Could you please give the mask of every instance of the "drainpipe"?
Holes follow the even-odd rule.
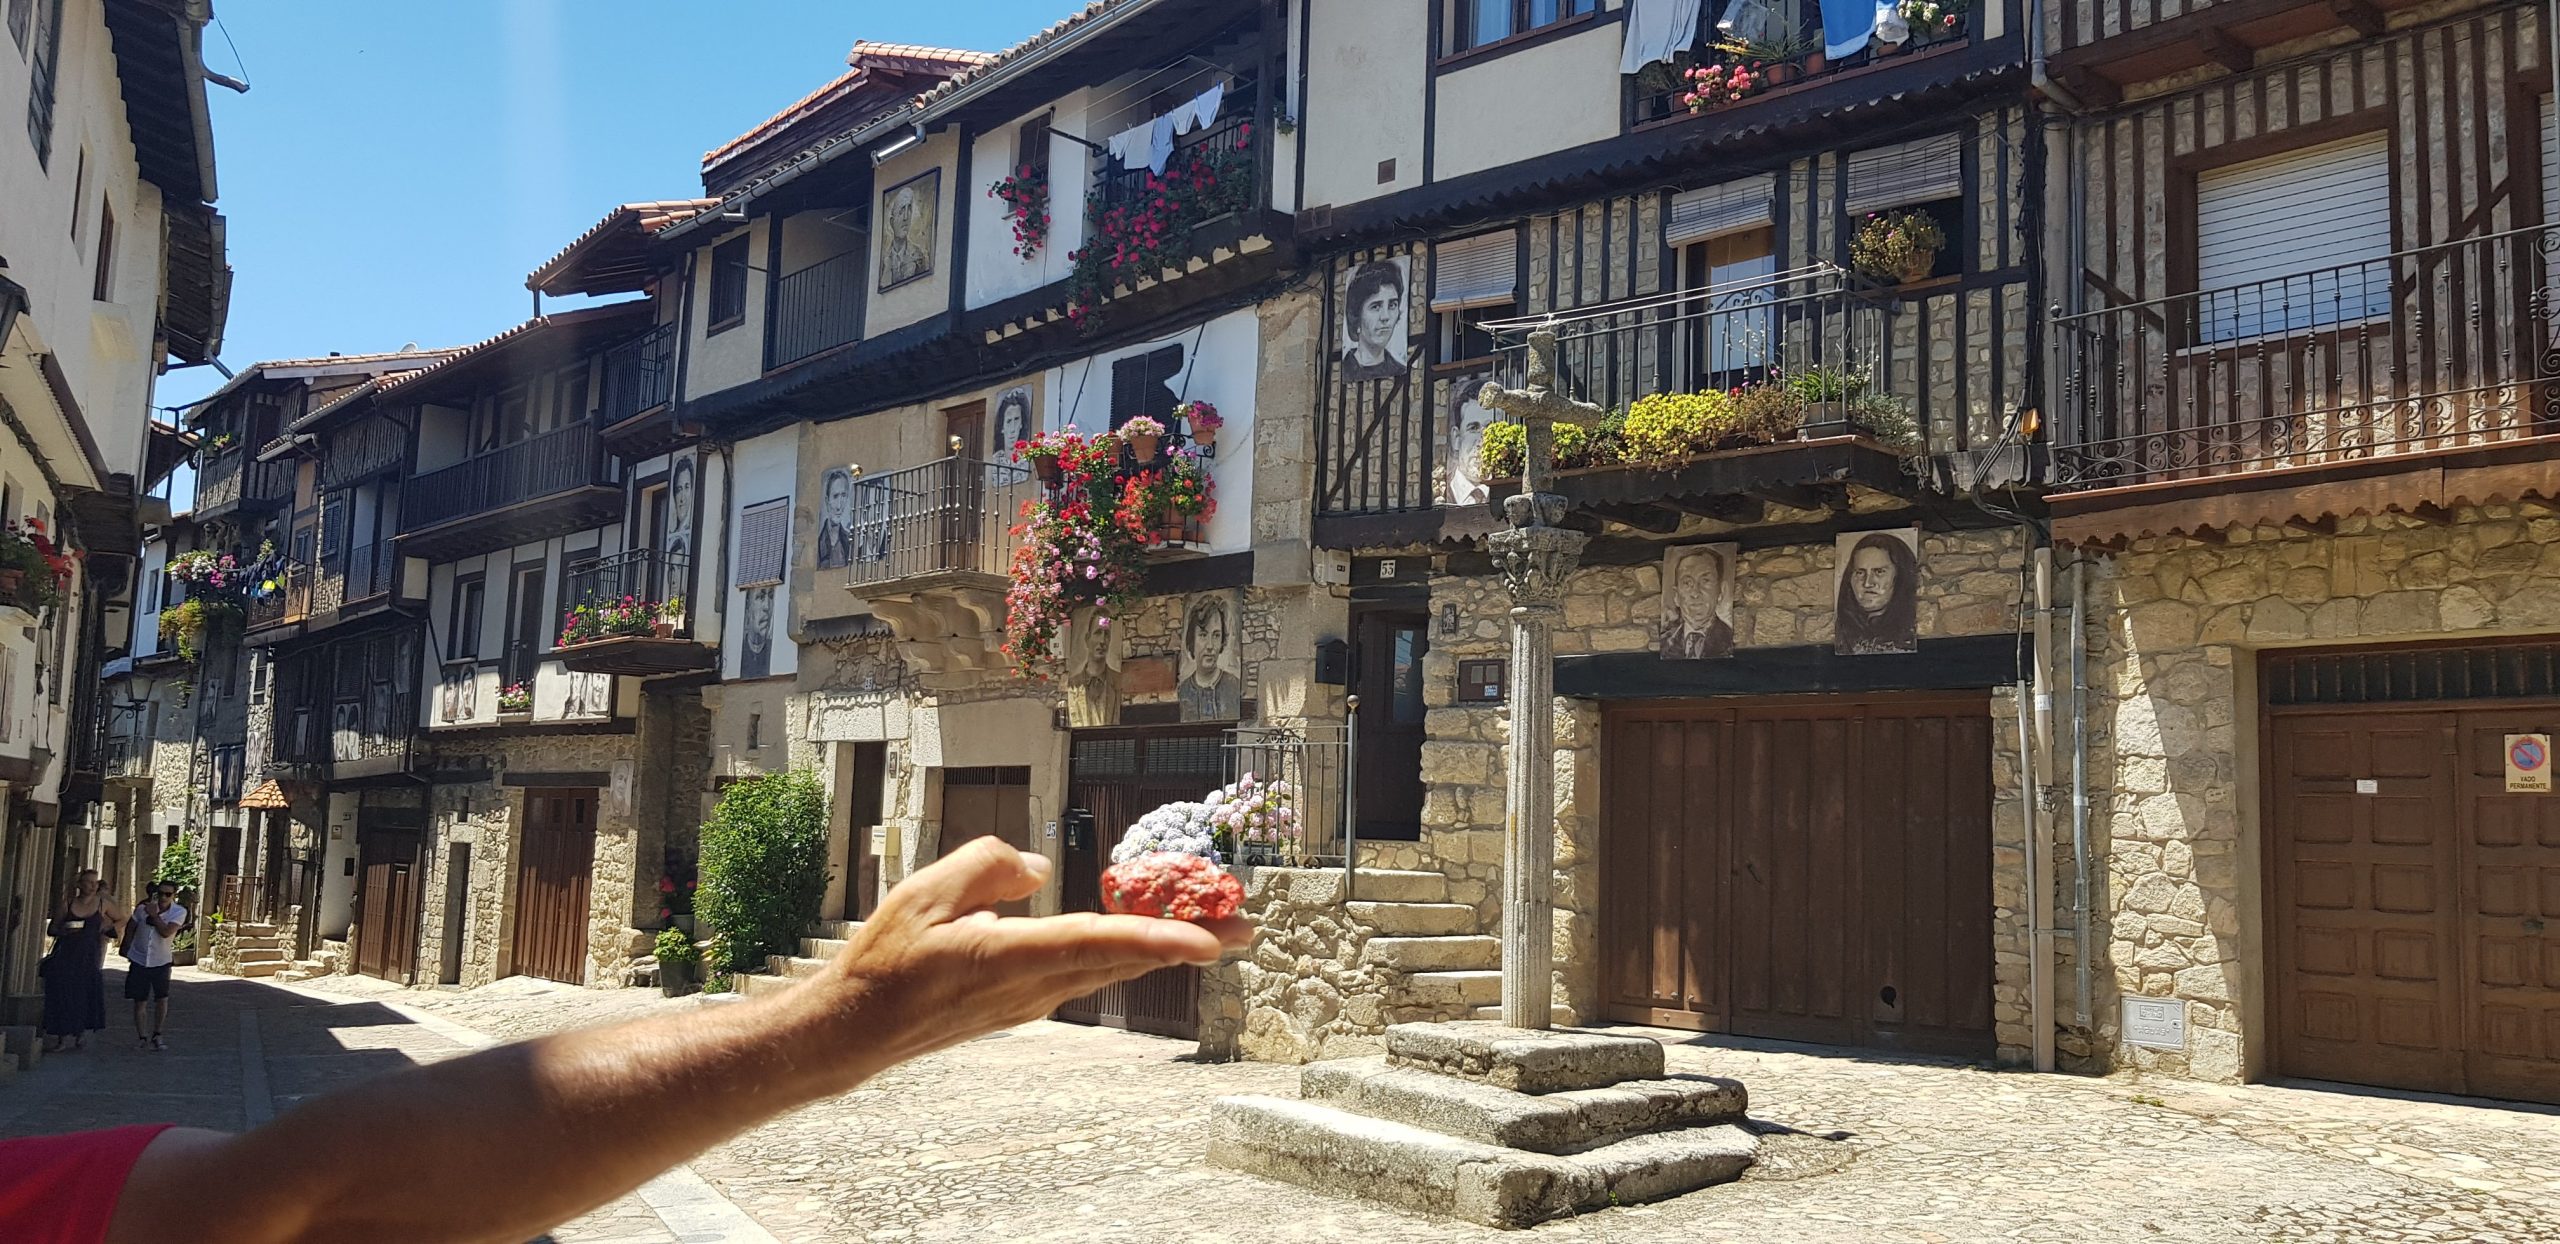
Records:
[[[2030,0],[2027,17],[2027,30],[2030,53],[2030,85],[2034,92],[2061,106],[2065,112],[2076,114],[2087,112],[2087,106],[2074,93],[2049,75],[2045,31],[2045,0]]]
[[[2088,683],[2085,614],[2089,567],[2086,555],[2074,555],[2072,570],[2070,611],[2072,676],[2072,836],[2074,856],[2074,895],[2077,1022],[2086,1029],[2095,1027],[2092,1013],[2093,925],[2090,902],[2092,871],[2089,852],[2090,795],[2087,765]]]

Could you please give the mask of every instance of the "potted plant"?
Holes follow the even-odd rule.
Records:
[[[1134,461],[1143,466],[1156,461],[1158,448],[1166,430],[1164,424],[1153,417],[1141,414],[1131,417],[1119,427],[1118,432],[1130,447]]]
[[[77,560],[77,555],[60,549],[52,540],[39,519],[27,518],[0,527],[0,603],[13,604],[32,613],[61,603]]]
[[[1061,638],[1077,610],[1093,607],[1096,626],[1107,629],[1135,607],[1144,580],[1143,538],[1129,526],[1119,438],[1108,434],[1086,438],[1069,429],[1042,437],[1056,449],[1058,478],[1042,498],[1027,505],[1011,535],[1017,541],[1007,595],[1005,654],[1025,675],[1037,678],[1053,675],[1061,654]]]
[[[1015,459],[1028,463],[1044,486],[1055,487],[1062,479],[1061,458],[1071,447],[1081,447],[1085,440],[1071,426],[1060,431],[1041,433],[1014,445]]]
[[[1964,5],[1957,0],[1899,0],[1897,11],[1909,31],[1907,37],[1896,49],[1949,38],[1959,33],[1963,25]]]
[[[1176,410],[1175,415],[1183,424],[1192,443],[1203,448],[1214,448],[1219,430],[1223,427],[1223,419],[1215,406],[1207,401],[1194,400],[1184,404]]]
[[[1823,55],[1822,44],[1811,33],[1797,28],[1782,26],[1766,36],[1757,38],[1735,37],[1716,42],[1715,49],[1742,62],[1755,63],[1760,70],[1763,84],[1774,87],[1797,80],[1808,73],[1821,71]]]
[[[664,639],[673,637],[675,629],[681,624],[684,614],[684,601],[682,597],[673,597],[659,605],[652,623],[652,633],[654,637]]]
[[[1049,187],[1046,174],[1025,164],[990,187],[989,193],[1002,202],[1015,239],[1014,251],[1022,260],[1034,259],[1043,246],[1050,228]]]
[[[498,713],[502,716],[530,715],[532,709],[532,692],[524,682],[519,681],[505,686],[499,690],[497,700]]]
[[[1870,214],[1853,235],[1850,248],[1853,267],[1862,273],[1879,280],[1906,284],[1927,278],[1934,269],[1938,254],[1947,243],[1944,231],[1933,217],[1920,210]]]
[[[578,605],[566,615],[555,646],[564,647],[616,638],[649,636],[660,606],[632,594],[617,599],[594,601]]]
[[[699,985],[700,952],[687,934],[670,926],[659,932],[654,941],[654,951],[658,968],[658,977],[663,996],[671,998],[681,997],[695,992]]]
[[[1761,88],[1764,80],[1753,65],[1740,62],[1711,61],[1691,68],[1685,74],[1685,87],[1678,99],[1693,114],[1736,102]]]

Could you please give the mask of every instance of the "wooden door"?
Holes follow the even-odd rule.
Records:
[[[2505,791],[2506,736],[2560,730],[2560,706],[2499,710],[2372,710],[2273,716],[2270,722],[2269,964],[2276,995],[2277,1062],[2284,1074],[2381,1086],[2560,1103],[2560,894],[2560,796]]]
[[[976,838],[991,835],[1024,852],[1033,848],[1029,825],[1028,767],[946,769],[943,776],[942,842],[946,851]],[[1001,915],[1029,915],[1031,905],[1027,899],[999,904],[995,910]]]
[[[546,566],[519,567],[514,573],[512,611],[509,621],[510,632],[500,674],[501,684],[530,683],[540,662],[541,648],[551,632],[548,626],[550,616],[546,600]]]
[[[940,519],[935,537],[942,547],[938,568],[980,569],[976,550],[982,536],[982,510],[985,499],[986,410],[984,402],[973,402],[945,410],[946,442],[952,460],[943,479],[935,482]]]
[[[1099,878],[1123,832],[1145,812],[1168,802],[1198,799],[1225,782],[1222,730],[1170,726],[1078,731],[1071,748],[1062,908],[1068,911],[1100,910]],[[1160,970],[1064,1004],[1055,1015],[1059,1019],[1186,1039],[1197,1038],[1199,969],[1186,966]]]
[[[597,791],[590,789],[528,789],[524,802],[524,821],[519,850],[513,953],[514,973],[573,984],[585,984],[587,979],[589,898],[595,845]]]
[[[1353,655],[1352,691],[1358,695],[1359,756],[1357,770],[1357,833],[1361,839],[1415,841],[1420,835],[1423,789],[1418,775],[1424,738],[1423,657],[1428,651],[1428,618],[1422,613],[1380,612],[1358,614]]]
[[[843,917],[851,922],[867,919],[879,902],[880,860],[871,850],[871,836],[883,823],[887,744],[879,742],[852,744],[852,774],[849,795],[851,828],[848,837],[848,859],[843,862],[843,874],[849,880]]]
[[[1605,1007],[1617,1018],[1770,1038],[1971,1056],[1991,1053],[1990,720],[1983,696],[1895,695],[1633,705],[1611,710],[1604,728],[1603,930]]]
[[[360,827],[357,967],[362,974],[401,984],[412,984],[419,913],[418,859],[421,836],[413,832],[379,831],[368,833]]]

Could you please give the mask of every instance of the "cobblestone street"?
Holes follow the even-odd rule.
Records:
[[[2283,1086],[2224,1089],[2169,1080],[2042,1077],[1761,1046],[1673,1045],[1672,1070],[1738,1076],[1752,1087],[1754,1118],[1771,1131],[1761,1165],[1741,1183],[1672,1201],[1546,1225],[1530,1235],[1561,1240],[1808,1241],[2531,1241],[2560,1237],[2560,1113]],[[1187,1043],[1042,1022],[935,1055],[701,1155],[682,1176],[561,1229],[558,1241],[1068,1241],[1098,1238],[1429,1242],[1501,1239],[1503,1234],[1340,1201],[1204,1166],[1208,1101],[1222,1093],[1292,1093],[1295,1067],[1191,1062]],[[638,991],[589,991],[518,979],[466,993],[405,991],[352,977],[291,989],[182,972],[168,1053],[135,1052],[125,1032],[0,1085],[0,1135],[167,1119],[227,1128],[384,1069],[453,1056],[476,1044],[693,1005]]]

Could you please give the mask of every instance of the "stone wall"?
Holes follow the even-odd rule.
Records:
[[[1420,842],[1361,844],[1364,865],[1441,871],[1450,878],[1450,901],[1476,905],[1484,930],[1498,927],[1508,706],[1461,706],[1456,699],[1459,660],[1507,656],[1509,600],[1496,576],[1443,575],[1432,581],[1433,646],[1424,664],[1428,710],[1420,773],[1426,790]],[[1556,870],[1554,888],[1557,1004],[1579,1021],[1597,1021],[1600,955],[1597,924],[1601,765],[1599,702],[1559,698],[1555,705]],[[1995,1025],[2002,1058],[2014,1061],[2027,1055],[2024,820],[2015,760],[2014,697],[1994,694],[1993,844]],[[2027,540],[2015,529],[1923,534],[1919,627],[1923,638],[2010,633],[2016,624],[2017,567],[2026,556]],[[1745,550],[1737,576],[1733,621],[1740,662],[1756,647],[1827,644],[1832,640],[1836,549],[1829,543]],[[1555,636],[1558,655],[1655,651],[1662,585],[1660,563],[1584,567],[1571,580]],[[1732,539],[1731,532],[1704,530],[1665,546]]]
[[[1239,870],[1246,884],[1245,915],[1255,924],[1254,940],[1245,951],[1202,973],[1199,1042],[1204,1055],[1293,1063],[1382,1052],[1384,1028],[1391,1023],[1464,1018],[1472,1011],[1453,988],[1417,983],[1395,966],[1371,961],[1366,944],[1382,932],[1357,903],[1342,903],[1340,871],[1262,867]]]
[[[2091,663],[2093,905],[2098,948],[2093,1033],[2066,1035],[2065,1047],[2087,1065],[2131,1067],[2232,1083],[2270,1067],[2261,902],[2256,653],[2267,648],[2546,632],[2560,628],[2560,509],[2530,501],[2458,508],[2442,523],[2396,514],[2338,518],[2333,535],[2278,527],[2232,529],[2219,544],[2180,538],[2146,538],[2097,563]],[[2181,999],[2188,1018],[2188,1049],[2158,1050],[2120,1044],[2121,999],[2126,995]]]

